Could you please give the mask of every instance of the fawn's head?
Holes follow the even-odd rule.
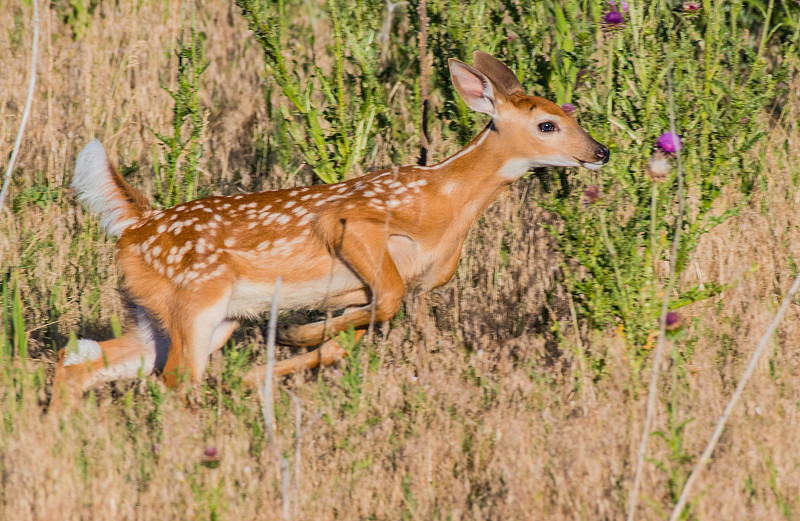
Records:
[[[474,68],[458,60],[450,59],[449,63],[452,82],[462,98],[471,109],[492,116],[494,128],[503,135],[503,145],[511,161],[529,162],[528,168],[544,166],[581,166],[596,170],[608,162],[610,154],[608,148],[596,141],[570,116],[554,103],[542,97],[527,95],[513,72],[499,60],[484,52],[477,51],[473,54]]]

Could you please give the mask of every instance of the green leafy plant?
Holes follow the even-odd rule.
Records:
[[[51,4],[51,8],[57,13],[64,23],[71,28],[74,40],[82,40],[91,26],[91,16],[99,4],[99,0],[59,0]]]
[[[14,269],[4,277],[0,291],[2,298],[3,326],[0,349],[0,356],[5,357],[15,356],[24,359],[27,355],[27,338],[25,327],[24,307],[22,301],[18,270]]]
[[[375,46],[380,20],[380,4],[375,2],[358,2],[354,8],[339,0],[328,2],[326,6],[332,27],[333,45],[330,51],[331,70],[330,77],[319,65],[303,64],[286,57],[284,44],[286,15],[283,1],[238,0],[237,2],[263,50],[271,80],[277,84],[289,104],[282,104],[280,109],[286,130],[305,161],[323,183],[333,183],[341,180],[358,164],[363,160],[377,131],[376,119],[386,108],[386,93],[378,77],[379,50]],[[306,71],[311,78],[302,78],[300,71]]]
[[[689,256],[702,236],[733,215],[748,201],[757,185],[758,152],[765,140],[765,131],[751,123],[750,119],[779,94],[778,84],[787,71],[780,66],[768,66],[763,43],[741,37],[742,2],[732,2],[729,10],[716,7],[691,18],[662,1],[630,8],[612,30],[597,24],[601,58],[589,74],[593,81],[581,80],[574,96],[585,110],[582,119],[612,150],[612,161],[597,173],[579,172],[572,181],[555,180],[558,190],[542,205],[562,218],[559,225],[549,227],[564,254],[568,285],[581,314],[598,329],[621,325],[631,346],[647,347],[660,311],[664,261],[668,261],[668,242],[673,238],[679,203],[674,159],[661,176],[648,173],[658,136],[669,128],[667,105],[667,71],[672,75],[678,133],[683,141],[682,160],[687,204],[676,268],[679,277],[688,267]],[[681,286],[672,298],[672,309],[716,295],[725,288],[710,281],[691,287]],[[719,211],[715,202],[726,190],[740,193],[739,202]],[[555,83],[556,87],[571,83],[571,67],[553,68],[553,76],[568,75]],[[733,28],[730,32],[718,30],[723,25]],[[763,32],[771,30],[767,22]]]
[[[662,517],[676,505],[691,470],[691,466],[696,456],[685,449],[686,429],[696,418],[690,417],[681,420],[680,407],[680,397],[689,392],[689,388],[686,377],[686,363],[691,353],[691,348],[684,353],[674,346],[671,353],[672,364],[671,369],[671,382],[669,394],[664,403],[667,415],[667,425],[665,429],[652,432],[650,436],[660,439],[668,449],[665,459],[645,458],[667,476],[667,505],[651,498],[649,502],[652,508]],[[681,519],[690,519],[693,509],[699,497],[693,500],[684,510],[681,515]]]
[[[204,36],[196,30],[193,19],[187,37],[182,36],[177,41],[176,55],[178,60],[177,81],[176,90],[172,91],[164,87],[174,100],[171,135],[154,132],[157,138],[164,157],[164,163],[154,163],[155,168],[156,200],[164,208],[196,198],[198,190],[198,169],[204,152],[201,139],[205,122],[205,113],[199,102],[200,77],[209,65],[204,56]]]

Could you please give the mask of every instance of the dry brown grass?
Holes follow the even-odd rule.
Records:
[[[280,383],[302,399],[304,418],[323,413],[302,440],[302,461],[293,460],[295,426],[287,397],[277,404],[279,437],[293,465],[301,465],[294,507],[297,519],[622,519],[634,468],[648,377],[617,332],[583,334],[588,360],[577,360],[569,310],[552,267],[560,262],[541,223],[550,220],[529,195],[542,193],[537,179],[519,182],[493,205],[470,237],[455,280],[431,296],[432,317],[420,327],[411,318],[399,318],[348,364]],[[76,42],[52,8],[43,13],[40,77],[16,179],[0,221],[0,252],[4,274],[19,265],[32,353],[0,377],[0,499],[0,519],[276,519],[280,514],[280,475],[264,440],[258,399],[223,379],[220,359],[212,367],[207,388],[165,393],[159,413],[149,385],[160,391],[158,380],[117,385],[63,418],[41,414],[47,397],[35,380],[47,372],[55,354],[43,339],[62,342],[70,330],[107,336],[110,316],[122,313],[111,243],[76,205],[67,188],[77,151],[92,137],[98,137],[119,164],[141,163],[135,183],[148,189],[154,137],[150,131],[169,127],[170,97],[159,87],[174,78],[174,58],[167,57],[180,31],[179,3],[100,3],[85,38]],[[736,216],[702,238],[684,283],[698,279],[733,285],[722,296],[691,307],[686,339],[674,349],[694,348],[682,385],[673,385],[674,365],[665,369],[654,428],[668,429],[667,403],[673,403],[676,421],[692,418],[681,439],[686,454],[699,455],[753,348],[792,279],[791,259],[800,259],[800,193],[790,178],[800,163],[800,133],[796,122],[774,131],[764,156],[766,188]],[[706,475],[698,483],[697,519],[793,519],[800,514],[800,353],[800,309],[788,312],[771,353],[734,414]],[[203,78],[203,104],[211,110],[205,141],[209,178],[223,193],[303,181],[252,177],[256,137],[270,130],[263,101],[261,57],[236,9],[224,1],[205,2],[198,17],[211,65]],[[22,30],[22,44],[11,45],[15,14],[27,21],[30,9],[6,2],[0,8],[0,152],[8,157],[24,100],[30,31]],[[668,474],[651,464],[646,465],[639,519],[660,519],[659,509],[670,504]],[[41,207],[19,200],[19,193],[42,184],[59,189],[54,201]],[[687,472],[691,463],[670,462],[666,443],[652,437],[647,456]],[[795,80],[785,122],[800,121],[800,81]],[[239,346],[263,347],[259,325],[238,333]],[[211,444],[221,451],[217,469],[201,466],[202,449]],[[606,364],[596,381],[576,373],[578,366],[601,360]],[[432,128],[434,158],[454,149]],[[356,394],[343,376],[365,375]],[[499,253],[504,240],[510,253],[506,263]],[[556,325],[565,333],[561,341],[550,330]]]

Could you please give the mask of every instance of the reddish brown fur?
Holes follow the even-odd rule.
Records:
[[[213,196],[157,212],[143,209],[141,220],[124,230],[118,242],[117,258],[126,287],[134,301],[156,318],[169,335],[170,346],[163,377],[173,386],[185,376],[195,382],[201,379],[210,353],[224,344],[242,317],[262,313],[270,303],[274,281],[282,276],[281,308],[346,309],[343,314],[327,321],[292,327],[282,333],[279,340],[286,345],[312,346],[325,342],[316,354],[280,363],[275,373],[282,374],[319,363],[333,363],[344,353],[328,338],[351,326],[363,331],[371,322],[389,320],[397,311],[407,290],[439,287],[453,277],[468,230],[497,195],[530,167],[543,164],[600,166],[598,152],[604,149],[555,104],[543,98],[526,95],[510,81],[514,74],[493,58],[481,54],[480,63],[496,70],[497,84],[461,62],[451,62],[454,83],[469,105],[484,108],[494,116],[492,122],[460,152],[435,167],[394,167],[341,183],[233,196]],[[87,387],[87,371],[79,365],[59,368],[56,379],[77,392]],[[101,345],[105,353],[115,350],[139,357],[148,349],[133,334]],[[559,131],[541,134],[536,126],[543,120],[556,122]],[[124,195],[141,209],[141,202],[128,189]]]

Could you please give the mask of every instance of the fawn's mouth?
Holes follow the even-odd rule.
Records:
[[[589,162],[583,161],[573,157],[574,160],[582,166],[590,170],[596,170],[601,168],[606,162],[601,161],[593,162]]]

